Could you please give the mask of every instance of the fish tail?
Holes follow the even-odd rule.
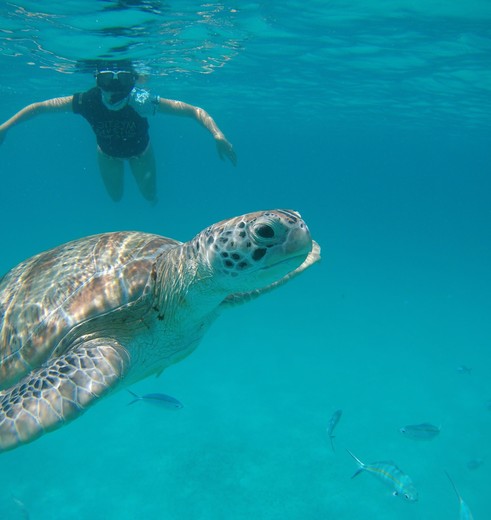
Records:
[[[353,474],[351,478],[354,478],[365,469],[365,464],[359,459],[349,450],[346,447],[346,450],[352,457],[357,463],[359,465],[359,469]]]
[[[453,480],[450,476],[448,472],[446,470],[444,471],[452,486],[460,502],[462,500],[458,490]]]
[[[351,477],[351,479],[355,478],[358,475],[363,471],[363,468],[359,468],[359,469],[355,471],[355,472]]]
[[[335,452],[334,443],[333,439],[336,437],[333,435],[329,435],[332,451]]]
[[[141,397],[132,391],[128,389],[126,390],[135,398],[126,405],[129,405],[134,404],[136,402],[142,399]]]

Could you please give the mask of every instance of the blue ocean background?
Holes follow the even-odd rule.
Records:
[[[139,403],[127,408],[130,396],[124,391],[103,400],[75,422],[28,445],[1,455],[0,519],[64,520],[68,519],[271,520],[377,519],[426,520],[459,518],[459,502],[444,472],[448,471],[476,519],[490,518],[491,452],[491,165],[491,4],[484,0],[455,1],[295,0],[261,2],[59,1],[0,3],[0,121],[4,121],[27,104],[90,89],[95,82],[91,72],[80,67],[82,60],[131,57],[147,73],[146,87],[164,97],[181,100],[206,108],[237,150],[238,166],[219,160],[211,135],[192,120],[160,115],[149,120],[157,160],[159,201],[154,207],[144,200],[127,170],[124,200],[114,204],[105,191],[97,169],[94,137],[86,121],[72,114],[42,115],[11,129],[0,149],[1,273],[42,250],[86,235],[115,230],[142,230],[186,241],[208,225],[225,218],[260,209],[289,208],[299,210],[322,249],[322,261],[283,288],[222,314],[192,356],[131,388],[137,393],[164,392],[181,400],[185,408],[172,412]],[[420,494],[418,503],[406,503],[368,473],[350,479],[357,467],[345,447],[365,462],[392,460],[411,477]],[[401,426],[425,422],[441,426],[441,433],[431,441],[414,441],[399,434]],[[332,448],[325,428],[334,410],[343,409]]]

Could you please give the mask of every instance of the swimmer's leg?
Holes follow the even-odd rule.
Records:
[[[147,200],[155,203],[157,202],[156,189],[156,166],[154,153],[151,144],[149,144],[146,150],[139,156],[130,158],[129,161],[131,169],[141,193]]]
[[[124,163],[123,159],[112,157],[106,154],[97,146],[97,156],[99,168],[106,190],[115,202],[120,201],[123,195],[124,187]]]

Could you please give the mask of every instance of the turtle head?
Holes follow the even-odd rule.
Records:
[[[200,252],[206,255],[206,263],[215,279],[220,278],[220,284],[230,293],[248,293],[262,289],[267,289],[271,284],[275,284],[297,272],[319,259],[317,244],[312,239],[308,228],[298,212],[290,210],[271,210],[251,213],[217,223],[204,230],[197,238],[200,246]]]

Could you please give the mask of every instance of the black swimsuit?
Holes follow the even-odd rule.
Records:
[[[110,110],[104,105],[100,88],[93,88],[86,92],[74,94],[72,108],[74,113],[82,115],[90,124],[96,135],[97,142],[101,150],[109,156],[121,158],[128,158],[141,155],[146,149],[149,143],[148,124],[147,118],[140,116],[132,107],[127,105],[119,110]]]

